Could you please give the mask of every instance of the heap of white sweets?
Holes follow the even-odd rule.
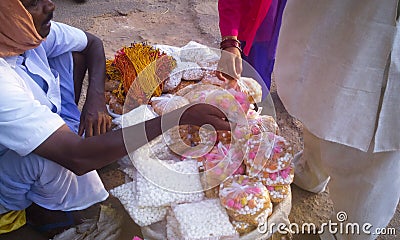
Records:
[[[204,194],[200,180],[197,163],[196,161],[183,161],[170,164],[164,162],[162,163],[166,168],[160,171],[157,171],[153,164],[148,164],[153,166],[140,167],[141,171],[137,175],[137,198],[139,206],[147,206],[151,207],[168,206],[174,203],[181,203],[199,201],[204,199]],[[176,178],[169,175],[182,176]]]
[[[170,185],[174,185],[179,189],[190,189],[194,188],[201,189],[201,185],[196,161],[187,161],[179,162],[163,161],[161,166],[167,167],[163,170],[172,171],[173,175],[179,173],[185,174],[183,181],[177,181],[171,182],[171,179],[166,179],[171,174],[157,172],[158,167],[154,159],[147,159],[147,163],[150,167],[139,167],[143,172],[137,172],[131,169],[124,170],[134,181],[122,185],[110,190],[111,194],[118,198],[132,218],[139,226],[146,226],[164,219],[168,209],[173,204],[200,201],[204,199],[204,194],[202,191],[192,192],[176,192],[168,190],[168,188],[153,183],[148,180],[157,177],[160,181]],[[150,170],[153,168],[154,172],[159,174],[158,176]]]
[[[207,239],[234,238],[237,234],[230,221],[225,209],[221,205],[219,199],[210,199],[199,202],[181,204],[173,206],[167,217],[167,238],[172,239],[181,240],[179,239],[202,240]]]
[[[142,207],[137,204],[137,198],[135,188],[136,183],[133,181],[119,186],[109,191],[111,194],[120,200],[121,203],[129,214],[132,219],[140,226],[147,226],[153,223],[160,221],[164,219],[168,211],[168,207]]]

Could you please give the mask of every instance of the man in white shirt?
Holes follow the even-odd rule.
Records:
[[[95,170],[114,162],[177,124],[191,124],[200,126],[208,122],[218,129],[230,129],[229,123],[225,121],[222,112],[215,108],[205,104],[201,104],[178,110],[163,116],[163,128],[161,128],[161,117],[123,129],[109,132],[110,120],[106,112],[104,97],[105,59],[102,43],[97,37],[66,25],[50,21],[55,7],[51,0],[9,0],[0,2],[0,87],[2,94],[0,102],[0,215],[8,211],[25,209],[35,203],[35,209],[59,210],[66,213],[84,209],[107,198],[108,194]],[[89,86],[86,102],[79,122],[75,96],[78,91],[74,87],[74,78],[81,81],[87,66],[89,74]],[[43,217],[32,221],[47,221]],[[85,134],[86,139],[79,136]]]

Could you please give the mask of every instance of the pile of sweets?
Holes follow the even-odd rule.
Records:
[[[135,159],[135,165],[138,171],[137,178],[137,184],[136,188],[137,192],[137,201],[140,206],[156,207],[163,206],[168,206],[174,203],[179,203],[199,201],[204,200],[204,193],[201,191],[202,187],[198,170],[198,166],[196,161],[188,161],[174,162],[162,161],[146,158],[139,159]]]
[[[179,92],[189,86],[201,84],[212,86],[219,88],[226,88],[226,83],[217,79],[215,74],[220,56],[218,49],[217,51],[195,42],[190,42],[182,48],[173,48],[160,45],[150,45],[146,43],[132,43],[130,47],[124,46],[116,52],[114,59],[110,59],[106,61],[106,72],[107,80],[105,84],[106,100],[111,113],[120,115],[129,111],[142,104],[152,104],[151,98],[167,94],[172,94],[183,97],[183,93]],[[253,78],[242,78],[238,80],[238,85],[240,89],[248,94],[252,102],[257,101],[261,101],[261,86]],[[198,102],[194,96],[185,97],[191,102],[194,100]],[[200,91],[189,91],[193,93]]]
[[[260,224],[265,222],[267,217],[272,214],[272,205],[267,188],[256,178],[249,177],[244,175],[235,175],[230,177],[224,182],[220,186],[219,196],[221,203],[226,209],[238,232],[241,234],[247,233],[255,228]]]
[[[153,162],[148,164],[154,171],[139,166],[142,172],[138,172],[132,168],[127,168],[123,171],[134,180],[121,185],[115,188],[110,190],[110,193],[118,199],[135,222],[140,226],[147,226],[165,219],[168,210],[173,204],[183,203],[198,202],[204,200],[204,192],[194,190],[202,188],[198,174],[197,165],[195,161],[176,162],[168,161],[163,161],[163,165],[168,168],[161,171],[153,159],[142,159],[141,161]],[[174,173],[167,173],[169,170],[179,172],[184,174],[184,178],[178,176],[179,180],[175,179],[166,179]],[[160,181],[156,183],[151,181],[155,174],[159,174],[158,180]],[[172,191],[167,188],[172,185],[176,186],[176,191]],[[158,185],[162,182],[165,185]]]
[[[171,211],[167,217],[167,239],[186,240],[221,239],[235,239],[238,235],[231,223],[225,209],[221,205],[218,199],[210,199],[199,202],[187,203],[173,206]]]
[[[252,103],[261,99],[261,86],[253,79],[238,79],[239,90],[229,88],[218,80],[210,68],[215,68],[219,58],[211,64],[206,64],[212,57],[212,53],[200,54],[188,47],[189,54],[167,52],[176,60],[177,67],[170,73],[168,81],[175,77],[179,79],[179,83],[170,84],[165,81],[160,96],[152,96],[148,105],[157,113],[161,115],[189,103],[205,102],[215,105],[224,111],[230,121],[237,123],[233,131],[220,131],[214,132],[193,126],[181,126],[171,129],[158,138],[129,155],[139,173],[131,174],[136,182],[133,198],[139,208],[152,208],[170,209],[164,219],[167,223],[166,231],[169,239],[221,239],[217,236],[232,236],[243,235],[254,230],[258,223],[266,222],[272,211],[273,204],[279,204],[290,192],[290,184],[293,179],[293,167],[291,163],[293,156],[292,148],[280,134],[278,126],[273,117],[262,114],[253,110]],[[189,177],[183,177],[181,173],[189,173]],[[159,219],[157,215],[146,219]],[[151,222],[141,220],[142,225]],[[213,209],[214,214],[209,213],[208,209]],[[203,73],[199,72],[199,65]],[[167,84],[170,88],[164,88]]]
[[[147,226],[154,223],[161,221],[165,218],[169,207],[147,207],[139,206],[137,201],[136,186],[136,182],[132,181],[121,185],[111,190],[110,189],[110,193],[117,198],[118,198],[121,203],[132,219],[140,226]]]

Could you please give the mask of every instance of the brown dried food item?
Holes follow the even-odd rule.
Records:
[[[219,79],[215,76],[215,72],[214,74],[207,73],[203,78],[201,81],[201,83],[206,84],[210,84],[223,87],[224,89],[225,87],[225,82]]]
[[[165,94],[158,97],[153,97],[151,100],[151,105],[154,110],[158,115],[162,115],[166,113],[170,112],[186,105],[190,102],[185,98],[181,96],[178,96],[170,94]]]
[[[176,87],[169,91],[168,92],[168,93],[175,94],[181,96],[185,96],[180,92],[187,91],[188,86],[190,89],[190,86],[198,84],[197,83],[197,81],[181,81]]]
[[[107,104],[108,104],[112,96],[112,93],[111,92],[107,92],[106,90],[105,95],[105,100]]]
[[[105,91],[110,91],[110,92],[116,89],[118,89],[120,82],[115,80],[107,80],[109,81],[105,81]]]
[[[109,102],[110,109],[111,109],[113,113],[121,115],[122,113],[123,115],[123,106],[122,104],[118,102],[117,98],[111,98]]]

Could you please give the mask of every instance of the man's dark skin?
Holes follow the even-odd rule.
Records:
[[[34,150],[34,153],[57,163],[63,166],[78,175],[82,175],[93,170],[101,168],[120,159],[128,153],[133,151],[159,135],[164,131],[179,124],[190,124],[200,126],[207,124],[213,125],[216,129],[229,130],[231,125],[226,121],[223,113],[216,108],[206,104],[197,104],[185,109],[179,109],[173,112],[164,115],[162,120],[163,128],[161,126],[161,117],[156,118],[121,130],[105,132],[107,125],[100,120],[92,123],[93,137],[86,138],[82,138],[70,130],[66,124],[62,126]],[[31,14],[37,30],[40,35],[44,37],[49,34],[51,25],[50,20],[55,7],[54,3],[49,0],[20,0]],[[105,75],[105,58],[103,46],[99,44],[95,39],[91,45],[92,35],[88,34],[88,46],[82,53],[85,57],[89,71],[89,75],[99,74],[104,81]],[[95,89],[93,94],[97,94],[104,93],[104,82],[102,86],[98,85]],[[100,104],[104,105],[105,101],[93,101],[92,104]],[[85,134],[90,131],[85,125]],[[92,93],[88,91],[88,96]]]
[[[73,53],[74,59],[74,75],[76,96],[80,96],[80,91],[83,78],[87,68],[89,73],[89,88],[86,102],[83,109],[79,134],[85,133],[86,139],[72,132],[66,124],[62,126],[36,148],[33,153],[57,163],[78,175],[82,175],[93,170],[99,169],[114,162],[152,140],[166,130],[180,124],[190,124],[200,126],[210,123],[216,130],[230,130],[230,124],[225,119],[225,115],[216,108],[206,104],[199,104],[176,110],[163,116],[127,128],[114,131],[108,131],[110,126],[110,119],[105,109],[104,92],[105,66],[105,55],[101,40],[87,32],[88,46],[81,52]],[[20,0],[32,17],[37,31],[43,38],[50,33],[51,21],[56,5],[50,0]],[[47,223],[64,222],[66,218],[66,213],[61,211],[53,211],[45,209],[33,203],[26,211],[27,220],[34,226],[42,226]],[[70,225],[66,225],[61,229],[55,229],[49,233],[48,237]],[[80,217],[73,216],[79,220]]]

